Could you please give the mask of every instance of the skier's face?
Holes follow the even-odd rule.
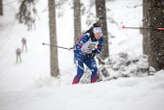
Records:
[[[94,35],[97,40],[99,40],[102,35],[102,31],[101,27],[95,27],[93,30]]]
[[[98,40],[99,40],[102,35],[102,33],[94,33],[95,38]]]

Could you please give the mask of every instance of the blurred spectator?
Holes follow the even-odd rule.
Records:
[[[22,62],[21,54],[21,50],[22,49],[18,48],[16,50],[16,63],[21,62]]]
[[[22,53],[25,49],[27,52],[27,42],[26,38],[23,37],[21,41],[22,41]]]

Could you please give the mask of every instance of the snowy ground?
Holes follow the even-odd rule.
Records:
[[[92,110],[90,109],[99,110],[163,110],[164,106],[163,107],[164,97],[164,71],[161,71],[155,74],[157,75],[143,78],[128,78],[113,81],[109,82],[105,82],[92,84],[85,84],[81,85],[81,84],[73,86],[60,86],[62,87],[46,86],[41,88],[25,91],[18,91],[0,92],[0,97],[1,101],[0,106],[0,110],[56,110]]]
[[[14,17],[17,9],[17,2],[12,2],[12,0],[5,0],[4,11],[4,16],[0,18],[0,37],[1,35],[0,45],[0,110],[51,110],[75,110],[79,109],[82,110],[86,109],[107,110],[163,110],[164,108],[163,104],[164,100],[164,71],[160,71],[153,76],[146,77],[142,77],[120,78],[116,80],[94,83],[96,84],[81,84],[72,86],[71,83],[73,78],[76,73],[76,69],[73,63],[73,55],[71,51],[59,49],[59,53],[60,79],[51,78],[49,72],[49,47],[42,46],[42,42],[49,42],[48,19],[47,2],[46,0],[42,0],[37,4],[38,12],[40,19],[38,19],[36,26],[36,30],[34,30],[27,32],[25,27],[17,22]],[[129,54],[132,59],[142,54],[142,36],[139,32],[139,30],[122,30],[121,27],[123,24],[127,26],[142,26],[142,0],[138,0],[134,1],[130,0],[107,0],[107,7],[108,26],[110,41],[110,55],[113,56],[120,52],[124,52]],[[72,3],[67,2],[63,5],[64,9],[57,9],[57,17],[61,14],[64,15],[57,19],[57,27],[58,45],[66,47],[72,47],[73,41],[73,10],[71,10]],[[18,64],[16,63],[15,56],[15,49],[21,46],[21,38],[26,36],[28,44],[28,52],[23,52],[22,56],[23,62]],[[86,14],[84,14],[82,20],[82,30],[86,30],[88,26],[86,23]],[[87,0],[83,0],[84,5],[89,5]],[[92,6],[91,11],[96,10]],[[111,74],[116,74],[113,70]],[[92,4],[93,0],[91,0]]]

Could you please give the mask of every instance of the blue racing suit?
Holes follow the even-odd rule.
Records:
[[[72,83],[73,84],[79,83],[80,79],[82,76],[84,72],[84,67],[83,63],[84,64],[92,71],[91,79],[91,83],[96,82],[97,78],[97,67],[96,62],[94,58],[95,55],[98,56],[99,56],[102,50],[103,45],[103,41],[104,42],[102,37],[100,37],[100,39],[95,41],[94,39],[94,42],[91,38],[90,34],[88,33],[84,34],[80,39],[79,42],[76,43],[74,53],[74,57],[75,61],[77,61],[78,62],[77,67],[77,73]],[[90,48],[88,47],[92,44],[95,44],[94,48]],[[92,56],[93,57],[88,56],[89,54],[93,54],[93,52],[96,54]],[[92,50],[93,49],[95,50]]]

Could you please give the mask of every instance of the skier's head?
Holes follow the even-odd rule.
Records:
[[[90,29],[85,32],[85,33],[89,33],[91,37],[92,40],[99,40],[102,35],[102,30],[99,22],[95,22],[97,23],[94,23]]]
[[[93,27],[101,27],[100,23],[98,22],[97,22],[93,24]]]
[[[92,30],[96,39],[99,40],[102,35],[102,29],[99,23],[97,22],[98,23],[94,23],[93,26],[93,30]]]

